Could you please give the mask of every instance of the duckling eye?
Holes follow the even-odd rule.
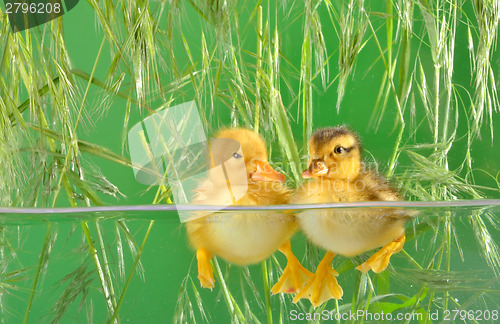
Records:
[[[334,153],[339,154],[341,154],[347,150],[343,147],[339,145],[334,148]]]
[[[233,154],[233,157],[237,159],[242,158],[242,155],[241,155],[236,152]]]

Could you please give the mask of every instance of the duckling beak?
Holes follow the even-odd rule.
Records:
[[[302,177],[305,179],[310,178],[316,176],[316,177],[326,175],[329,171],[325,164],[322,160],[313,160],[309,166],[304,172],[303,170]]]
[[[261,181],[278,182],[282,182],[282,183],[286,181],[286,177],[282,174],[276,171],[270,166],[268,162],[258,161],[256,161],[257,169],[256,171],[252,173],[250,177],[252,180]]]

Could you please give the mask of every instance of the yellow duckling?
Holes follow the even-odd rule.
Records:
[[[288,203],[290,192],[283,184],[286,180],[284,175],[274,170],[268,163],[266,149],[263,139],[255,132],[242,128],[220,130],[210,145],[211,168],[207,179],[197,189],[198,195],[193,203],[207,205],[271,205]],[[281,212],[266,212],[222,211],[194,219],[186,222],[189,241],[197,251],[198,269],[198,277],[202,287],[213,289],[214,285],[213,271],[210,261],[213,253],[229,262],[239,265],[246,265],[256,263],[265,259],[287,242],[299,226],[292,215]],[[213,168],[218,165],[224,165],[224,168]]]
[[[315,307],[332,298],[341,299],[343,292],[336,279],[338,273],[330,266],[336,253],[350,257],[378,247],[384,247],[356,269],[365,273],[371,269],[377,273],[383,271],[388,265],[391,255],[400,251],[405,241],[404,224],[408,217],[394,208],[371,209],[367,208],[345,208],[341,209],[308,210],[297,215],[302,230],[310,241],[328,251],[318,266],[314,275],[292,300],[296,302],[302,298],[308,298]],[[357,136],[345,126],[322,129],[315,132],[309,140],[310,157],[307,168],[302,174],[303,178],[312,178],[298,187],[289,202],[297,204],[364,201],[393,201],[402,199],[386,182],[374,172],[363,168],[361,158],[361,147]]]

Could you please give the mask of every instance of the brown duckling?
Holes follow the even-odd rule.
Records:
[[[332,298],[341,299],[343,292],[336,279],[337,273],[330,265],[336,253],[351,257],[381,246],[384,247],[356,269],[365,273],[371,269],[377,273],[383,271],[388,265],[391,255],[400,251],[405,241],[404,224],[408,217],[394,208],[351,208],[312,210],[302,212],[297,215],[301,229],[310,241],[328,251],[318,266],[314,275],[292,300],[296,302],[302,298],[309,298],[315,307]],[[345,126],[317,130],[309,140],[310,157],[307,168],[302,174],[303,178],[311,178],[296,189],[290,202],[295,204],[367,201],[396,201],[401,199],[398,193],[388,185],[386,181],[374,172],[363,167],[361,157],[361,147],[358,137]]]

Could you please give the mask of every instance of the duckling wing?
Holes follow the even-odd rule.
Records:
[[[392,188],[385,179],[380,176],[374,171],[368,170],[360,173],[358,180],[362,186],[366,196],[364,200],[373,201],[396,201],[401,200],[401,198],[397,191]]]

